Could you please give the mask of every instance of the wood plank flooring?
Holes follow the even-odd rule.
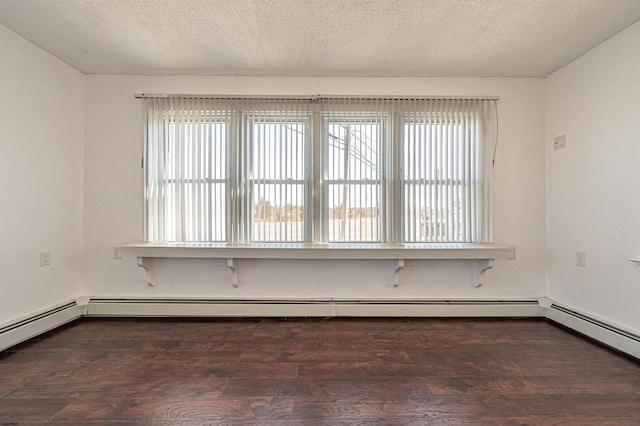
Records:
[[[640,425],[640,363],[542,320],[440,319],[362,319],[226,320],[222,319],[166,320],[92,320],[77,322],[0,353],[0,425],[64,424],[117,425],[128,424],[165,425],[500,425]]]

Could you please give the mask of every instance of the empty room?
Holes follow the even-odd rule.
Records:
[[[0,0],[0,425],[69,424],[396,425],[638,425],[640,415],[640,0]]]

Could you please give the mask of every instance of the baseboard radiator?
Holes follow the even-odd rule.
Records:
[[[87,316],[126,316],[245,317],[538,317],[542,314],[537,300],[454,300],[450,301],[376,300],[273,300],[163,299],[129,299],[91,298],[87,310]]]
[[[84,316],[91,317],[479,317],[544,317],[640,360],[640,335],[555,303],[541,307],[538,301],[533,299],[515,300],[438,300],[426,301],[404,300],[263,300],[195,299],[148,299],[92,298],[81,302],[70,301],[4,325],[0,325],[0,351],[10,347]]]
[[[635,358],[640,359],[640,335],[605,322],[557,304],[553,303],[547,311],[545,316],[549,319],[553,321],[591,338],[605,345],[627,354]]]
[[[38,335],[58,327],[76,319],[81,316],[81,312],[76,301],[71,301],[50,308],[19,320],[0,326],[0,351],[32,338]]]

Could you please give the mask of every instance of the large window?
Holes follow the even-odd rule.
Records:
[[[491,158],[496,100],[464,99],[292,98],[288,99],[256,98],[186,98],[177,97],[145,97],[145,237],[147,241],[167,242],[198,241],[265,242],[491,242],[490,198],[491,194]]]

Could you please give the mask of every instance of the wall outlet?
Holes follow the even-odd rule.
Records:
[[[566,134],[562,134],[555,137],[553,142],[554,150],[558,150],[561,149],[566,148],[567,144],[566,138]]]
[[[40,254],[40,266],[50,266],[51,264],[51,251],[49,250],[42,250],[44,251],[40,251],[39,256]]]
[[[586,253],[582,251],[577,251],[576,254],[576,265],[582,267],[586,267]]]

